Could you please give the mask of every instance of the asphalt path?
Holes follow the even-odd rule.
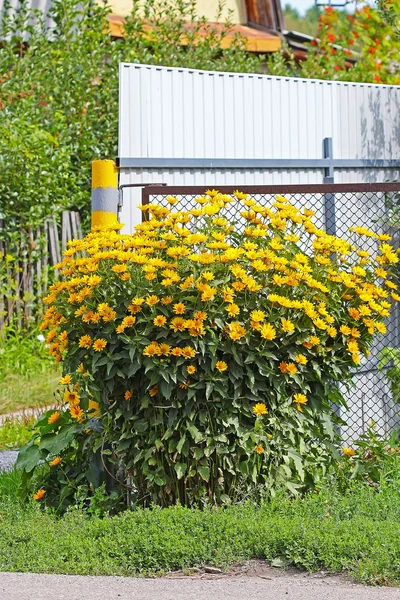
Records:
[[[400,600],[400,588],[362,586],[352,583],[341,577],[321,574],[287,573],[270,568],[258,569],[259,575],[238,573],[219,576],[199,573],[191,576],[183,576],[173,575],[161,578],[136,578],[48,575],[24,573],[0,573],[0,600],[235,600]]]

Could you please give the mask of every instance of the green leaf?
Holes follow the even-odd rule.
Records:
[[[47,450],[48,454],[57,455],[66,447],[72,442],[77,432],[81,427],[74,424],[72,425],[68,425],[61,428],[58,434],[53,433],[44,435],[41,439],[39,447],[40,447],[40,450]]]
[[[33,445],[30,441],[27,445],[21,448],[18,454],[16,465],[17,467],[23,469],[27,474],[34,470],[41,458],[41,454],[38,445]]]
[[[201,477],[204,481],[208,482],[210,477],[210,468],[207,466],[199,466],[198,465],[197,470]]]
[[[186,472],[186,463],[176,463],[174,466],[175,470],[178,480],[182,479],[184,476]]]

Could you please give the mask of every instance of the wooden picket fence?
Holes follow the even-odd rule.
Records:
[[[15,323],[20,327],[25,327],[41,316],[43,308],[42,298],[47,295],[49,286],[54,280],[58,279],[58,271],[52,267],[62,261],[62,253],[66,249],[68,240],[82,238],[82,232],[80,216],[78,212],[64,211],[58,221],[55,217],[48,218],[41,227],[34,229],[24,227],[22,223],[20,230],[11,234],[6,231],[6,223],[0,219],[0,329],[8,324]]]

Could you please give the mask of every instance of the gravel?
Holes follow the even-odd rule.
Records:
[[[8,451],[0,451],[0,471],[5,470],[11,470],[15,463],[17,459],[18,453],[18,451],[10,450]]]

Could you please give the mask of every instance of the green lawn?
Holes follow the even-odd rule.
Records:
[[[54,403],[54,393],[58,383],[60,368],[55,367],[44,343],[38,337],[38,331],[22,332],[10,328],[6,331],[2,331],[2,336],[0,340],[0,415],[8,414],[13,412],[46,406]]]
[[[16,499],[20,476],[15,473],[0,475],[0,571],[44,572],[52,573],[131,576],[157,574],[171,570],[211,564],[225,567],[252,558],[275,560],[311,571],[321,569],[333,572],[348,572],[357,580],[372,584],[400,585],[400,495],[397,486],[381,486],[380,492],[363,484],[342,495],[334,486],[297,500],[282,495],[259,507],[250,503],[220,509],[192,510],[180,507],[131,511],[109,518],[90,517],[78,508],[60,518],[32,503],[22,504]]]

